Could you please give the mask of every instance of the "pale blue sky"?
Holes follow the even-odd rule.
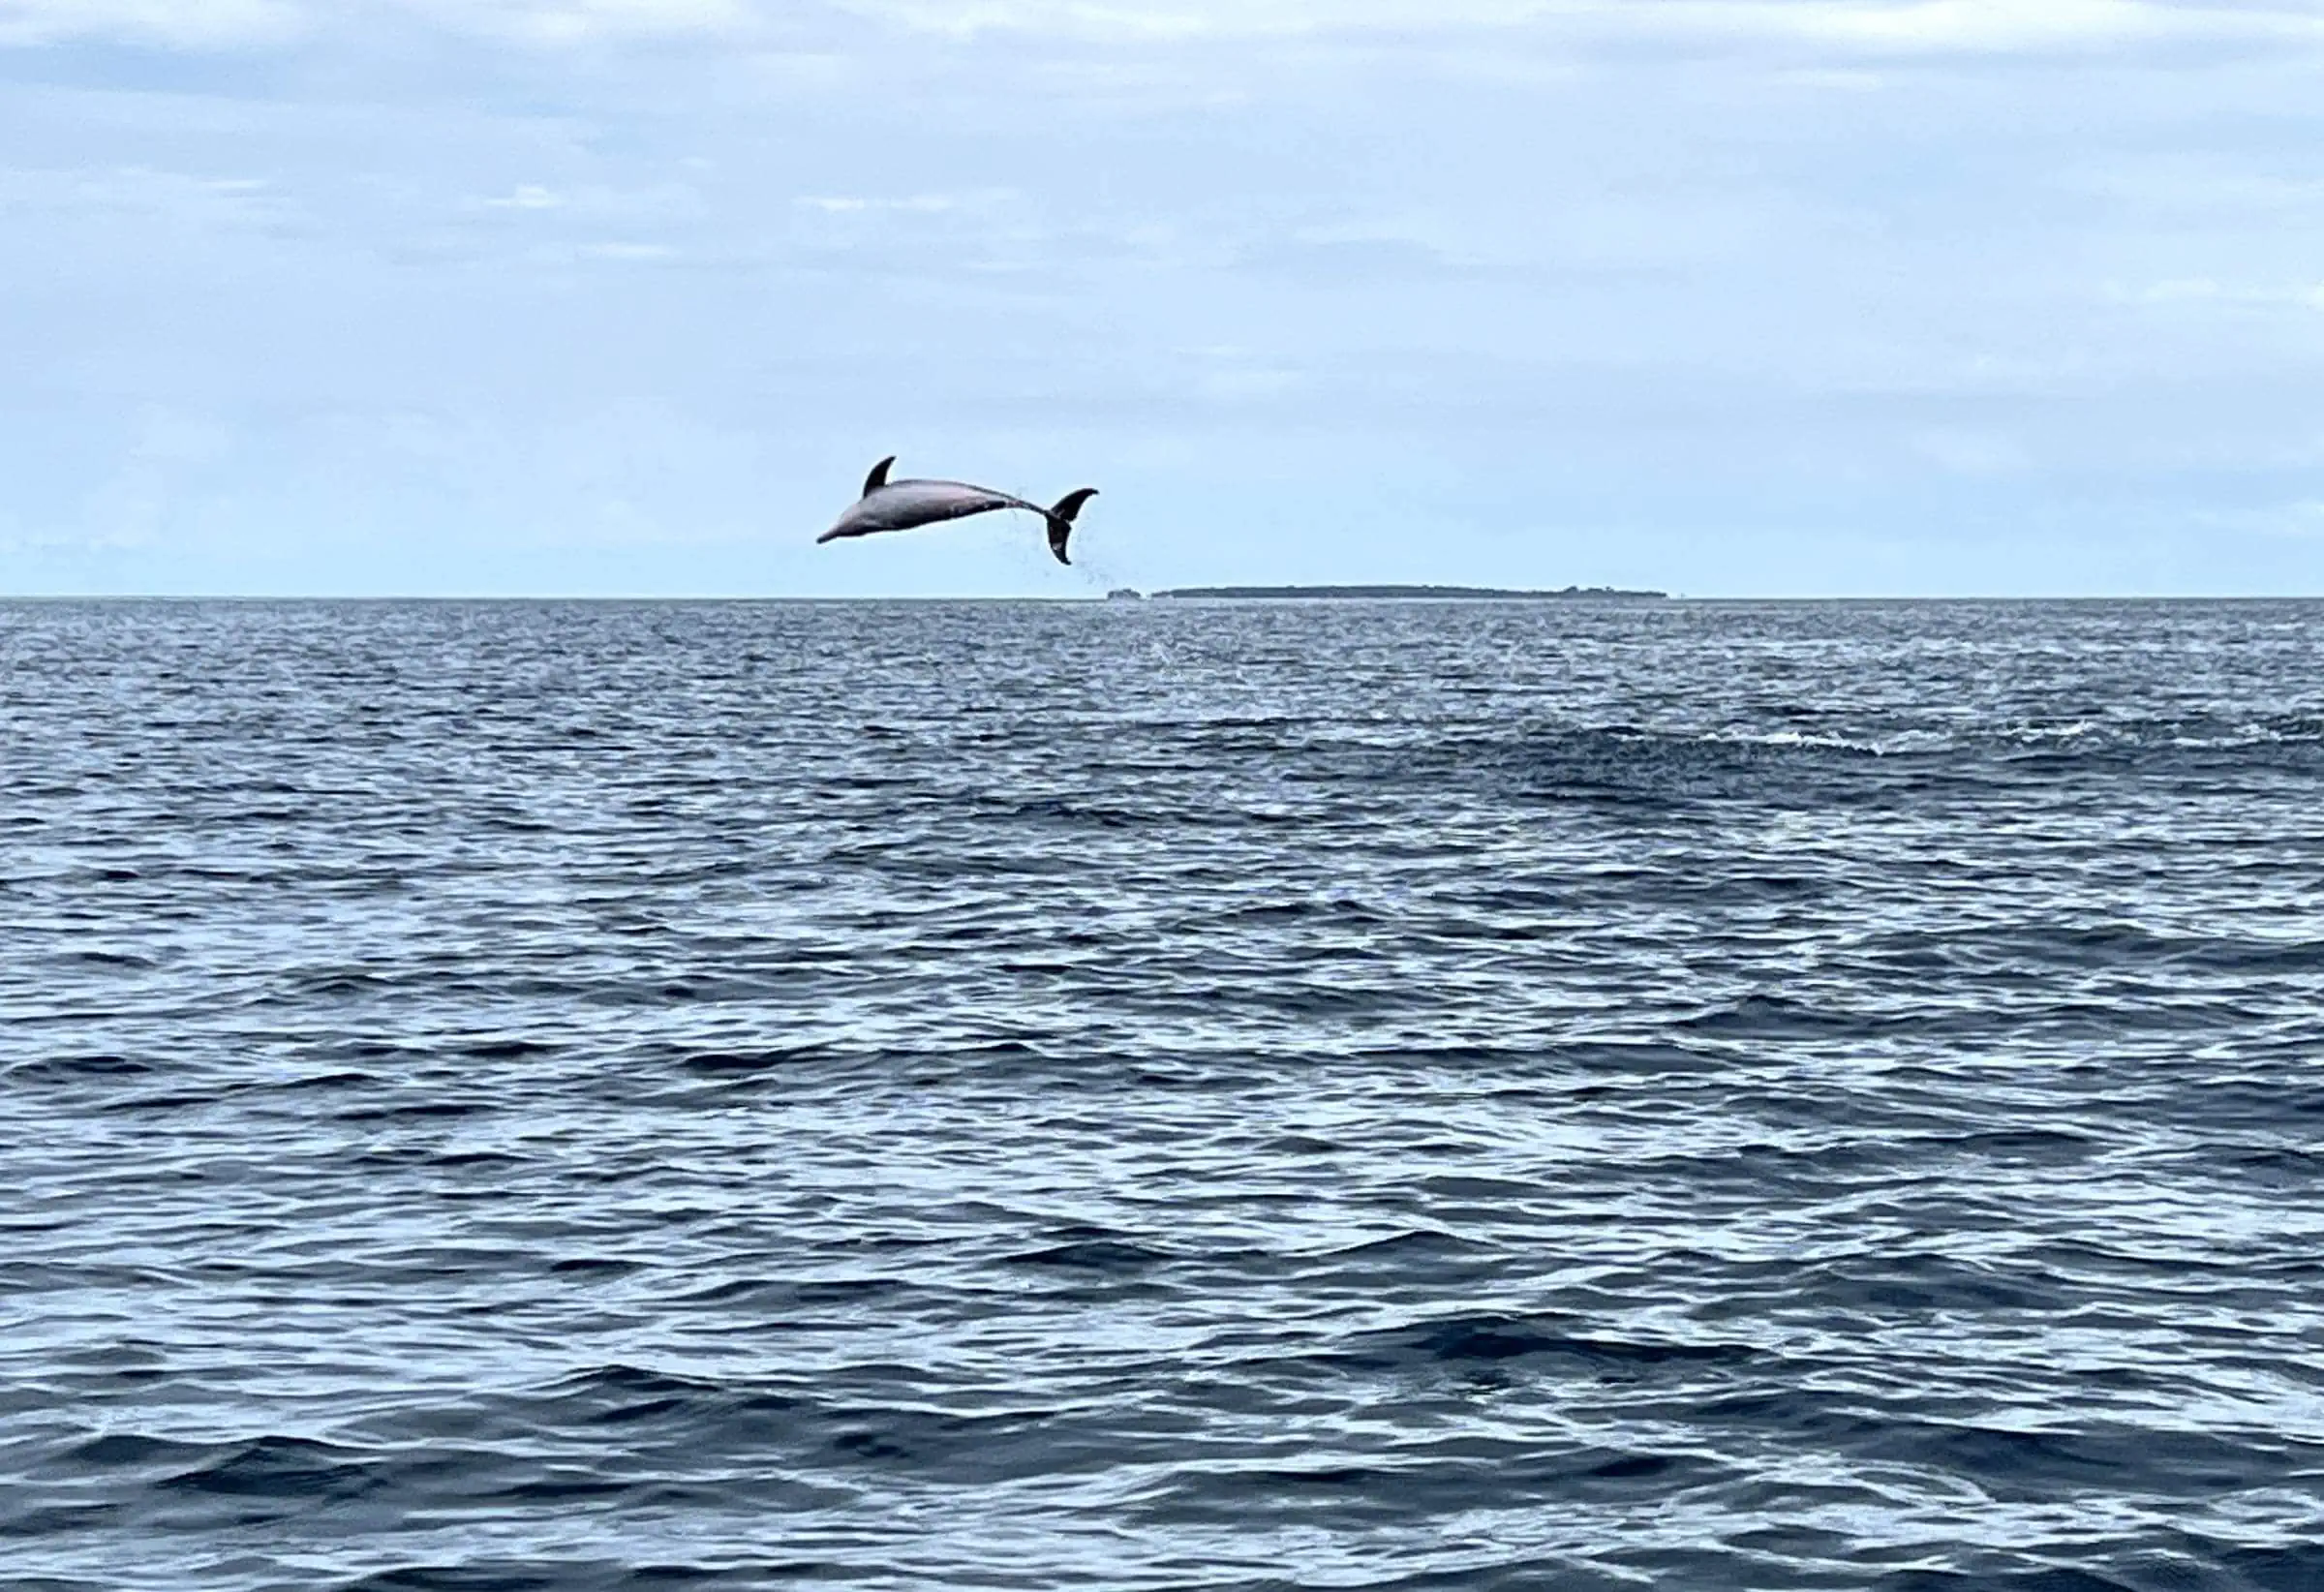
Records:
[[[1366,580],[1642,584],[1704,595],[2324,592],[2324,4],[2096,0],[0,0],[0,592],[1085,595],[1112,584]],[[883,452],[906,473],[964,476],[1043,500],[1093,483],[1075,570],[1050,564],[1034,522],[994,520],[818,548],[811,543]]]

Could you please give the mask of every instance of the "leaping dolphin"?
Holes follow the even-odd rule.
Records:
[[[1097,489],[1084,487],[1068,494],[1050,508],[997,491],[956,481],[910,479],[890,482],[887,475],[896,459],[891,455],[874,466],[866,479],[863,496],[830,529],[817,537],[817,543],[888,532],[901,531],[1003,508],[1023,509],[1041,515],[1047,523],[1049,548],[1060,564],[1070,564],[1066,547],[1076,515]]]

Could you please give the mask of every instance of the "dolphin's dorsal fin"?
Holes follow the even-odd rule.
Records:
[[[879,461],[869,474],[864,484],[863,495],[867,497],[887,484],[889,472],[895,461],[895,456],[891,455]]]

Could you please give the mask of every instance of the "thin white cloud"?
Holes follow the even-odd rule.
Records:
[[[302,0],[0,0],[0,46],[43,45],[81,37],[108,38],[190,48],[212,48],[277,40],[298,32],[308,20],[312,8]]]
[[[670,246],[648,242],[627,241],[607,241],[583,245],[580,252],[584,258],[637,262],[665,260],[675,258],[677,251]]]
[[[562,197],[548,188],[537,185],[520,185],[506,196],[481,200],[483,206],[491,209],[544,210],[560,208],[566,203]]]
[[[896,212],[929,214],[947,212],[959,207],[961,201],[953,197],[942,195],[924,195],[899,199],[879,199],[850,196],[801,196],[795,202],[799,207],[828,214],[851,214],[871,212]]]
[[[2212,277],[2178,277],[2158,280],[2138,288],[2111,282],[2104,290],[2106,298],[2145,306],[2201,305],[2240,308],[2324,310],[2324,283],[2230,284]]]
[[[1168,38],[1342,34],[1375,30],[1420,33],[1519,28],[1571,42],[1642,38],[1693,44],[1713,40],[1786,42],[1851,53],[2018,52],[2097,48],[2168,42],[2324,42],[2324,15],[2316,7],[2257,4],[2186,5],[2158,0],[1159,0],[1155,3],[1109,3],[1105,0],[842,0],[845,9],[900,26],[955,35],[1008,32]]]
[[[544,44],[655,35],[721,35],[767,29],[821,9],[906,31],[960,37],[995,33],[1156,41],[1278,36],[1339,36],[1387,31],[1422,35],[1515,30],[1568,45],[1627,41],[1776,43],[1845,55],[2052,52],[2176,44],[2324,45],[2324,6],[2247,0],[2193,5],[2171,0],[823,0],[819,6],[795,0],[0,0],[0,44],[37,44],[77,37],[120,37],[196,48],[270,42],[359,15],[398,16],[455,32]]]
[[[2224,530],[2258,534],[2269,537],[2324,541],[2324,500],[2310,499],[2255,507],[2202,511],[2195,516],[2200,523]]]
[[[0,46],[39,45],[93,38],[199,49],[273,44],[362,15],[411,18],[449,31],[550,44],[658,34],[726,33],[746,27],[770,10],[749,0],[0,0]]]
[[[762,11],[746,0],[383,0],[388,8],[409,12],[446,28],[550,44],[608,37],[727,33],[748,26]]]
[[[0,205],[24,213],[105,215],[154,220],[191,228],[244,226],[283,221],[292,208],[266,178],[206,175],[138,166],[76,169],[19,168],[0,168]]]
[[[663,184],[651,187],[620,188],[596,183],[555,188],[541,183],[521,183],[499,195],[465,199],[459,208],[468,212],[497,212],[511,216],[529,216],[543,222],[562,220],[603,227],[643,230],[700,220],[705,206],[698,191],[688,184]]]
[[[2324,18],[2311,9],[2293,10],[2262,5],[2194,6],[2149,0],[1668,0],[1662,4],[1622,6],[1621,12],[1638,31],[1727,32],[1792,40],[1874,52],[2008,52],[2104,47],[2157,42],[2324,40]],[[1615,8],[1597,4],[1585,9],[1603,15]]]

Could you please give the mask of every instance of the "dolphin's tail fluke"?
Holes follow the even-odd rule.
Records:
[[[1067,543],[1076,516],[1087,500],[1097,494],[1097,488],[1085,488],[1069,493],[1045,513],[1048,523],[1048,541],[1052,553],[1060,564],[1071,564],[1067,555]]]

